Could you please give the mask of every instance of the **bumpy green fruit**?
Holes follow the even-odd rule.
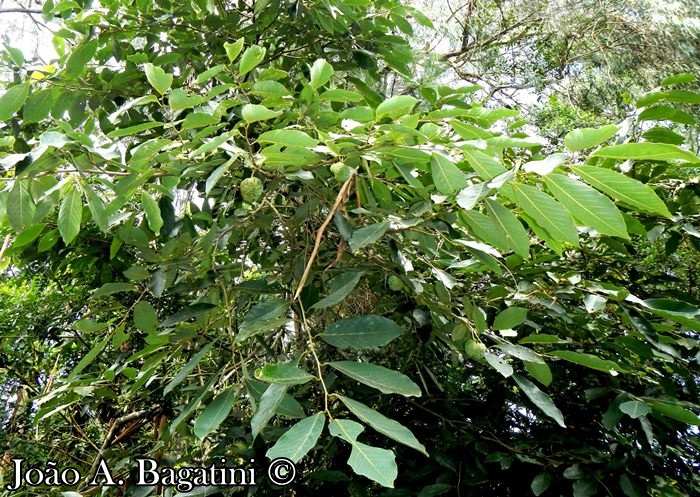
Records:
[[[256,202],[261,196],[263,192],[263,186],[262,182],[259,178],[255,177],[250,177],[243,180],[240,185],[240,190],[243,200],[247,203],[251,204]]]
[[[403,283],[399,277],[395,275],[391,275],[388,279],[388,284],[389,288],[393,291],[399,291],[404,287]]]
[[[465,343],[465,352],[468,357],[475,359],[483,359],[486,350],[486,346],[481,342],[474,340],[467,340]]]
[[[343,183],[349,179],[352,171],[351,168],[343,163],[339,162],[330,166],[330,170],[334,175],[336,181]]]

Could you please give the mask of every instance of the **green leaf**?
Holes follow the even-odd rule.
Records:
[[[30,226],[23,230],[15,239],[12,246],[17,248],[25,246],[33,242],[42,232],[46,225],[45,223],[39,223]]]
[[[648,399],[645,399],[652,408],[654,412],[687,424],[700,426],[700,417],[692,412],[676,404]]]
[[[313,305],[310,309],[323,309],[338,304],[347,298],[347,297],[358,284],[364,272],[352,271],[348,271],[337,276],[330,281],[329,285],[331,292],[330,294]]]
[[[150,273],[145,267],[138,265],[134,265],[123,271],[123,274],[129,281],[136,282],[144,281],[150,277]]]
[[[564,145],[571,151],[578,151],[591,148],[607,141],[617,133],[618,127],[612,124],[597,128],[582,128],[571,131],[564,136]]]
[[[361,102],[363,99],[363,97],[357,93],[352,91],[341,89],[330,89],[319,95],[319,100],[324,101],[341,102],[348,103],[353,102],[351,103]]]
[[[481,128],[474,125],[455,120],[450,121],[450,125],[455,132],[464,140],[475,140],[493,138],[493,134]]]
[[[539,389],[535,384],[518,374],[514,374],[513,378],[521,389],[531,401],[549,417],[556,421],[561,427],[566,427],[562,413],[556,406],[550,397]]]
[[[168,430],[170,434],[174,434],[179,425],[188,418],[212,389],[219,376],[215,374],[209,380],[202,388],[200,388],[196,396],[186,405],[182,409],[176,418],[169,424]]]
[[[148,81],[155,90],[161,95],[165,94],[172,84],[173,80],[173,75],[165,73],[163,69],[150,63],[146,63],[144,66],[144,71]]]
[[[147,122],[124,128],[120,128],[113,131],[107,133],[107,137],[112,138],[119,138],[119,137],[135,135],[143,131],[144,131],[164,126],[164,123],[160,122]]]
[[[95,344],[87,354],[83,356],[76,366],[73,369],[70,374],[66,377],[66,381],[69,382],[75,378],[81,372],[94,361],[96,357],[100,354],[111,340],[111,336],[107,336],[101,341]]]
[[[231,63],[236,59],[242,50],[244,45],[244,38],[240,38],[233,43],[227,43],[229,42],[224,43],[224,48],[226,52],[228,58]]]
[[[300,419],[305,417],[305,413],[303,407],[292,397],[288,394],[284,394],[280,403],[275,411],[275,413],[281,416],[292,419]],[[258,402],[269,386],[268,384],[252,378],[246,378],[244,381],[246,387],[249,393],[249,397]]]
[[[290,129],[279,129],[265,132],[258,137],[258,142],[263,143],[271,143],[286,146],[297,146],[311,148],[316,146],[320,142],[302,131]]]
[[[646,109],[638,115],[638,121],[662,121],[667,120],[675,123],[691,125],[695,125],[697,122],[694,116],[687,112],[665,105],[658,105]]]
[[[628,497],[643,497],[646,493],[639,488],[639,484],[635,481],[631,479],[627,474],[622,474],[619,479],[620,486],[624,494]]]
[[[23,53],[20,49],[12,47],[6,44],[4,47],[7,53],[11,59],[14,64],[20,68],[24,66],[25,62],[25,58]]]
[[[574,217],[584,225],[592,228],[604,235],[617,236],[625,239],[629,239],[625,222],[620,212],[608,198],[589,186],[570,177],[560,174],[551,174],[544,178],[546,185],[555,196],[569,211]]]
[[[7,197],[7,215],[13,228],[18,230],[33,224],[36,208],[30,189],[30,181],[20,179],[15,182]]]
[[[149,285],[153,294],[156,298],[160,298],[162,295],[165,288],[166,282],[166,275],[163,269],[159,268],[153,272]]]
[[[660,84],[662,86],[668,86],[680,84],[685,84],[694,82],[696,80],[696,76],[691,73],[680,73],[668,77],[662,80]]]
[[[254,104],[247,104],[242,107],[241,114],[245,122],[251,123],[275,118],[281,114],[281,111],[273,111],[262,105]]]
[[[352,252],[356,252],[360,249],[377,241],[383,236],[390,226],[389,221],[383,221],[359,229],[354,232],[353,233],[349,241],[349,245]]]
[[[670,161],[680,161],[694,163],[700,162],[700,158],[694,154],[675,145],[669,144],[644,142],[640,143],[628,143],[619,145],[615,145],[602,148],[593,153],[592,156],[626,160],[628,159],[639,160]]]
[[[182,130],[194,129],[211,125],[216,124],[220,121],[220,117],[216,115],[212,115],[207,113],[201,112],[193,112],[188,114],[183,122],[182,126]],[[219,136],[230,136],[230,133],[225,133]]]
[[[287,458],[296,464],[316,445],[325,425],[325,413],[320,412],[298,422],[283,434],[274,445],[266,453],[266,457],[272,460],[282,457]]]
[[[194,433],[201,441],[210,433],[216,430],[228,416],[234,404],[236,397],[236,390],[230,387],[215,397],[203,411],[197,417],[194,424]]]
[[[643,107],[662,101],[685,104],[700,104],[700,94],[694,91],[673,89],[675,90],[656,91],[648,93],[639,98],[636,102],[637,107]]]
[[[631,418],[636,419],[649,413],[651,409],[646,403],[638,401],[628,401],[620,404],[619,407],[620,411],[630,416]]]
[[[655,194],[653,190],[644,184],[634,179],[612,170],[591,166],[577,166],[572,171],[593,187],[630,206],[642,211],[660,215],[670,218],[671,215],[663,201]]]
[[[67,79],[76,79],[86,68],[96,53],[98,46],[98,40],[92,40],[81,45],[72,52],[66,63],[64,74]]]
[[[512,375],[514,371],[512,366],[506,362],[500,357],[496,355],[489,352],[484,352],[484,358],[488,364],[506,378]]]
[[[378,121],[385,117],[392,119],[397,119],[402,116],[411,112],[418,101],[416,98],[408,95],[400,95],[391,98],[381,103],[376,109],[376,120]]]
[[[420,11],[412,7],[409,8],[412,15],[419,24],[430,29],[434,29],[434,26],[432,20]]]
[[[404,333],[403,328],[388,318],[374,315],[364,315],[340,320],[331,324],[319,337],[327,343],[336,347],[343,348],[365,349],[367,348],[384,346]]]
[[[332,367],[345,375],[382,392],[388,394],[396,393],[405,396],[413,396],[420,397],[421,393],[420,388],[408,377],[402,373],[373,364],[350,361],[339,361],[327,363]]]
[[[527,361],[523,361],[525,368],[530,375],[539,382],[545,386],[549,386],[553,379],[551,371],[549,367],[546,363],[542,362],[541,364],[539,363]]]
[[[124,282],[110,282],[104,284],[99,288],[95,292],[92,296],[96,298],[108,296],[113,294],[122,292],[127,291],[134,291],[137,289],[133,284]]]
[[[270,383],[275,383],[289,385],[297,385],[306,383],[314,379],[314,376],[301,369],[294,364],[288,362],[286,363],[269,364],[260,368],[255,371],[255,377],[260,380]]]
[[[535,173],[541,176],[544,176],[549,174],[564,163],[567,158],[566,154],[560,153],[548,155],[545,159],[539,160],[529,161],[524,164],[522,168],[526,173]]]
[[[206,181],[205,186],[205,193],[208,197],[214,188],[218,182],[229,169],[235,160],[235,158],[231,158],[226,162],[215,169],[209,176]]]
[[[573,497],[591,497],[597,493],[598,486],[595,481],[588,479],[581,479],[574,482],[572,486],[573,488]]]
[[[174,111],[192,108],[203,103],[205,99],[204,97],[197,95],[191,95],[179,88],[175,88],[170,94],[168,98],[168,103],[172,111]]]
[[[684,143],[685,139],[684,137],[668,128],[660,126],[656,126],[643,133],[642,136],[645,140],[654,142],[663,143],[680,144]]]
[[[170,327],[186,320],[199,316],[199,315],[210,311],[217,306],[214,304],[203,302],[187,305],[174,313],[166,317],[159,325],[160,328]],[[157,283],[160,278],[157,270],[153,274],[153,282]]]
[[[459,214],[460,219],[466,223],[474,234],[476,238],[492,246],[501,251],[508,251],[512,249],[504,231],[498,225],[498,221],[492,217],[487,216],[477,211],[464,211]]]
[[[317,89],[327,83],[331,78],[334,72],[332,67],[325,59],[317,59],[310,68],[310,84],[313,89]]]
[[[664,298],[654,298],[636,302],[655,314],[670,320],[677,322],[695,330],[700,330],[700,308],[692,304],[674,299]]]
[[[551,475],[546,472],[542,472],[535,476],[532,481],[530,486],[532,491],[535,496],[539,496],[543,494],[549,487],[551,483]]]
[[[21,109],[27,99],[29,90],[29,84],[27,83],[17,85],[13,86],[6,91],[0,98],[0,122],[6,121],[13,117],[13,115]]]
[[[473,209],[484,197],[488,195],[491,190],[486,181],[469,186],[458,193],[455,199],[456,202],[462,209],[469,210]]]
[[[158,318],[155,310],[151,304],[145,301],[140,301],[134,306],[133,313],[133,318],[135,326],[146,333],[155,333],[158,325]]]
[[[334,419],[329,426],[329,430],[332,435],[340,438],[351,444],[352,448],[348,463],[356,474],[364,476],[386,487],[393,488],[398,472],[393,451],[369,446],[357,441],[357,436],[364,430],[360,424],[353,421],[341,419]]]
[[[159,234],[164,224],[158,204],[148,193],[142,191],[141,200],[142,206],[144,210],[145,216],[148,223],[149,227],[155,234]]]
[[[252,93],[267,98],[279,98],[290,94],[284,85],[276,81],[262,80],[255,82],[252,89]]]
[[[517,202],[526,214],[533,218],[537,224],[558,240],[570,243],[571,245],[578,246],[578,233],[575,224],[569,212],[560,204],[551,197],[543,192],[531,186],[522,184],[517,184],[513,186]]]
[[[431,171],[434,185],[439,192],[446,195],[454,193],[468,186],[464,173],[458,169],[454,163],[440,153],[433,153],[431,161]]]
[[[39,140],[40,145],[47,147],[53,147],[59,149],[63,148],[67,144],[71,143],[73,141],[63,133],[54,131],[46,131],[40,135]]]
[[[416,497],[435,497],[446,494],[454,492],[455,486],[451,484],[445,483],[435,483],[423,487]]]
[[[535,364],[544,364],[544,361],[541,356],[529,348],[514,344],[507,341],[499,341],[497,347],[510,356],[515,357],[525,362],[529,362]]]
[[[80,227],[82,218],[82,197],[80,192],[75,189],[71,188],[68,193],[61,202],[58,215],[58,226],[61,236],[67,246],[76,238],[80,231]]]
[[[258,304],[251,309],[243,319],[239,327],[239,333],[234,340],[235,343],[239,343],[253,336],[263,332],[271,330],[283,325],[288,321],[287,314],[289,307],[289,302],[277,299],[273,299]]]
[[[361,403],[346,397],[339,395],[337,396],[356,417],[378,432],[398,442],[414,449],[427,456],[429,456],[424,446],[418,441],[413,433],[407,428],[396,421],[386,417],[375,410]]]
[[[38,122],[48,117],[54,103],[56,92],[52,89],[45,89],[34,93],[28,98],[24,106],[23,115],[23,119],[25,123],[29,123]],[[2,104],[0,102],[0,109],[2,108]]]
[[[274,415],[277,409],[284,397],[289,386],[277,383],[269,386],[262,395],[259,402],[258,408],[251,420],[251,425],[253,440],[265,428]]]
[[[195,81],[197,85],[202,86],[214,77],[225,70],[227,66],[220,64],[206,70],[198,75]]]
[[[477,150],[464,150],[463,153],[465,158],[474,171],[485,181],[491,180],[493,178],[507,172],[507,169],[490,156]]]
[[[259,65],[262,61],[266,53],[266,49],[257,45],[252,45],[244,51],[239,63],[239,76],[243,76]]]
[[[170,392],[183,381],[187,378],[187,377],[194,369],[213,346],[215,342],[209,342],[196,353],[191,358],[179,371],[163,390],[163,396],[167,395]]]
[[[200,156],[208,153],[218,148],[231,139],[233,132],[228,132],[217,136],[207,141],[195,150],[191,152],[189,157],[192,158]]]
[[[508,209],[496,201],[491,199],[486,199],[486,208],[489,213],[489,216],[503,234],[508,244],[513,251],[525,259],[529,258],[529,252],[530,242],[528,233],[522,224],[514,214]]]
[[[551,352],[551,355],[582,366],[608,373],[612,371],[621,372],[625,371],[616,363],[609,360],[605,360],[591,354],[562,350],[556,350]]]
[[[493,325],[493,330],[499,330],[512,329],[524,323],[527,318],[527,309],[516,307],[508,307],[502,311],[495,317]]]
[[[534,334],[523,338],[519,342],[522,344],[532,344],[555,343],[559,343],[563,341],[559,336],[548,334]]]

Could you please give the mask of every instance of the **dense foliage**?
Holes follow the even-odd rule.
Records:
[[[3,237],[0,317],[1,477],[8,483],[11,457],[25,457],[32,466],[55,460],[91,475],[103,456],[123,484],[113,487],[23,488],[11,495],[237,495],[457,495],[690,496],[699,493],[700,314],[697,152],[685,144],[699,98],[693,73],[678,73],[638,98],[628,120],[614,124],[595,114],[558,113],[537,123],[552,140],[529,134],[533,127],[514,109],[479,100],[480,87],[419,84],[409,36],[432,25],[427,17],[401,1],[335,0],[176,3],[105,0],[98,7],[81,0],[43,3],[42,15],[63,25],[54,38],[59,57],[53,64],[39,67],[12,46],[1,53],[2,72],[9,74],[0,103],[0,233]],[[263,467],[263,461],[282,456],[297,462],[297,480],[282,489],[262,477],[254,489],[200,488],[186,494],[171,487],[134,487],[134,457],[148,456],[167,466],[203,466],[226,458],[231,464]],[[572,129],[583,118],[591,127]]]

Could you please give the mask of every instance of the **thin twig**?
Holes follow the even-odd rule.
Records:
[[[346,197],[354,178],[354,172],[345,182],[340,189],[334,204],[325,220],[318,230],[316,236],[314,246],[311,255],[293,298],[293,302],[297,300],[303,288],[310,273],[313,264],[318,253],[323,235],[333,216],[345,197]]]
[[[5,9],[0,9],[0,14],[9,13],[35,14],[42,14],[42,10],[40,9],[36,9],[16,8],[9,8]]]

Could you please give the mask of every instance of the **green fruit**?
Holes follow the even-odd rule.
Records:
[[[343,183],[349,179],[351,175],[352,169],[348,166],[343,163],[339,162],[330,166],[330,169],[333,174],[336,181]]]
[[[465,343],[465,352],[468,357],[474,359],[483,359],[484,355],[486,351],[486,346],[481,342],[474,340],[467,340]]]
[[[404,286],[403,283],[399,277],[395,275],[391,275],[388,279],[388,284],[389,288],[393,291],[398,291],[402,290]]]
[[[263,192],[263,186],[262,182],[259,178],[255,177],[250,177],[243,180],[240,185],[240,190],[243,200],[247,203],[253,204],[260,198]]]

